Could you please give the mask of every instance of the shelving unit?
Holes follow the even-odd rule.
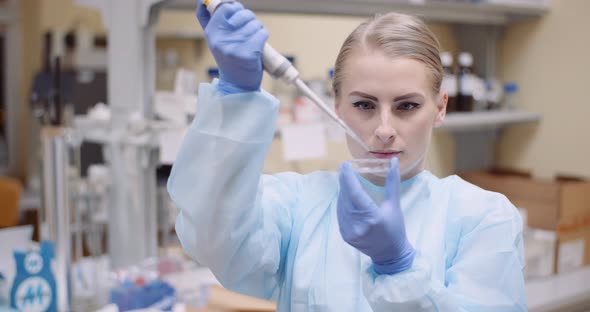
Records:
[[[244,6],[256,12],[285,13],[341,15],[354,16],[366,16],[381,12],[394,10],[405,13],[418,15],[428,20],[447,22],[455,22],[475,24],[486,24],[501,25],[528,18],[538,17],[546,13],[548,9],[546,5],[517,4],[504,4],[481,2],[477,3],[444,1],[380,0],[359,1],[351,0],[242,0]],[[170,0],[165,4],[165,8],[182,9],[195,9],[195,1],[189,0]]]
[[[472,112],[468,113],[456,112],[447,114],[443,123],[439,129],[447,131],[465,131],[485,129],[498,129],[507,126],[519,124],[537,122],[541,120],[541,115],[537,113],[518,111],[484,111],[480,112]]]

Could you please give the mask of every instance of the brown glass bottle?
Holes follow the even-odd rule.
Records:
[[[443,67],[443,80],[441,85],[441,89],[447,92],[448,96],[447,108],[446,109],[447,113],[453,112],[457,111],[457,98],[458,92],[457,77],[456,72],[453,66],[453,58],[451,52],[442,52],[440,56]]]
[[[457,111],[464,112],[469,112],[473,111],[474,105],[473,93],[474,81],[473,73],[472,72],[473,58],[471,54],[467,52],[460,52],[458,59],[459,64],[458,77],[458,84]]]

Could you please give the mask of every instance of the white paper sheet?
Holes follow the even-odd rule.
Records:
[[[326,138],[324,124],[317,122],[319,123],[299,124],[295,124],[284,126],[281,130],[281,134],[284,159],[288,161],[323,158],[327,155]]]

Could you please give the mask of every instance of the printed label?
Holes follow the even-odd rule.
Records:
[[[459,89],[459,93],[462,95],[471,95],[473,94],[474,84],[475,84],[473,75],[469,74],[468,74],[461,76],[460,80]]]
[[[561,273],[571,271],[582,266],[584,257],[585,243],[584,239],[580,239],[569,242],[560,244],[558,254],[558,273]]]
[[[51,302],[52,292],[50,285],[44,279],[37,277],[32,277],[25,280],[19,285],[16,292],[15,305],[19,311],[28,312],[46,311]]]

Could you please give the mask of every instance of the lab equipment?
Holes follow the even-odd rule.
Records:
[[[277,127],[280,129],[293,123],[294,119],[295,108],[294,104],[297,97],[297,89],[291,84],[286,84],[279,80],[273,80],[272,83],[271,93],[279,100],[280,104],[278,121],[277,122]],[[285,56],[292,64],[295,64],[295,57],[291,56]]]
[[[390,159],[379,159],[365,158],[367,159],[359,158],[354,158],[348,161],[354,171],[360,174],[365,174],[374,175],[382,177],[387,177],[390,167]]]
[[[456,70],[453,66],[453,55],[449,52],[442,52],[440,55],[442,66],[443,64],[443,71],[444,71],[441,89],[447,92],[448,96],[447,109],[446,108],[447,113],[453,112],[457,111],[457,91],[458,87]]]
[[[11,303],[11,307],[20,311],[32,311],[55,312],[59,311],[57,299],[59,290],[57,288],[55,277],[52,271],[51,262],[54,256],[54,252],[53,243],[46,241],[42,241],[39,250],[33,250],[29,251],[19,250],[14,250],[14,257],[16,265],[16,272],[10,293]]]
[[[69,169],[67,140],[65,130],[59,127],[45,127],[41,134],[43,155],[42,159],[43,179],[43,201],[44,209],[41,222],[46,222],[48,230],[48,236],[42,238],[55,243],[55,277],[57,288],[57,310],[62,311],[69,310],[71,299],[69,295],[71,252],[70,211],[70,188],[68,176]]]
[[[278,52],[267,43],[265,43],[262,53],[262,64],[264,69],[275,79],[282,79],[285,83],[293,84],[306,96],[310,99],[324,112],[334,121],[342,127],[348,135],[367,151],[369,151],[369,147],[364,142],[342,119],[337,116],[335,112],[328,107],[299,77],[299,73],[287,58],[286,58]],[[218,6],[225,1],[219,0],[204,0],[203,4],[212,16]],[[240,76],[251,77],[252,74],[247,74],[237,71],[231,75]],[[240,79],[236,76],[236,81],[241,84]],[[261,80],[256,80],[259,86]],[[255,76],[258,77],[258,72]],[[245,13],[241,15],[247,15]],[[226,1],[229,2],[235,1]]]
[[[410,269],[395,275],[377,275],[371,268],[372,260],[343,241],[338,228],[336,212],[339,188],[337,173],[317,172],[305,175],[289,172],[272,175],[261,175],[267,151],[273,140],[279,102],[265,91],[220,98],[215,85],[201,84],[199,91],[199,113],[188,131],[172,170],[167,189],[180,211],[175,228],[185,252],[202,265],[209,267],[225,288],[248,295],[277,300],[277,311],[386,311],[401,310],[424,311],[432,310],[445,311],[526,311],[526,296],[523,277],[522,223],[514,206],[501,195],[483,191],[455,176],[439,179],[427,171],[422,171],[401,183],[399,196],[408,239],[416,250],[416,257]],[[372,185],[376,192],[384,192],[384,188]],[[195,184],[195,179],[208,182]]]
[[[162,279],[162,276],[170,273],[179,271],[181,264],[173,258],[162,257],[146,259],[136,266],[130,266],[113,272],[112,277],[113,286],[110,292],[110,302],[118,306],[119,311],[124,311],[149,308],[161,311],[171,311],[176,301],[177,297],[175,288],[167,282]]]
[[[368,174],[377,176],[382,177],[387,177],[390,167],[390,159],[364,158],[353,158],[347,161],[357,173],[362,174]],[[403,179],[406,178],[409,173],[413,171],[417,171],[418,167],[421,163],[426,155],[426,151],[424,151],[421,156],[416,158],[417,159],[405,166],[399,168],[401,178]]]
[[[364,191],[350,164],[345,162],[341,167],[339,176],[340,188],[337,207],[338,221],[340,232],[345,241],[371,258],[374,264],[373,269],[380,274],[395,274],[409,269],[412,265],[415,255],[415,250],[407,239],[404,220],[400,205],[400,179],[398,158],[392,158],[386,181],[384,198],[382,203],[375,203],[371,197]]]
[[[515,83],[505,83],[504,86],[504,90],[503,105],[504,109],[510,110],[514,110],[516,107],[514,99],[516,93],[517,93],[518,89],[518,85]]]
[[[160,311],[171,311],[176,301],[176,297],[174,288],[164,281],[158,280],[154,280],[146,282],[141,279],[133,281],[126,280],[116,287],[111,290],[111,302],[118,306],[119,311],[125,311],[150,308]]]
[[[485,84],[486,92],[485,100],[487,103],[487,110],[498,110],[501,106],[501,102],[503,94],[503,86],[498,79],[494,78],[490,78],[485,80]]]
[[[473,65],[473,57],[471,53],[467,52],[460,52],[458,58],[459,67],[458,80],[458,90],[457,107],[457,111],[464,112],[470,112],[474,110],[474,100],[473,95],[475,80],[472,67]]]

